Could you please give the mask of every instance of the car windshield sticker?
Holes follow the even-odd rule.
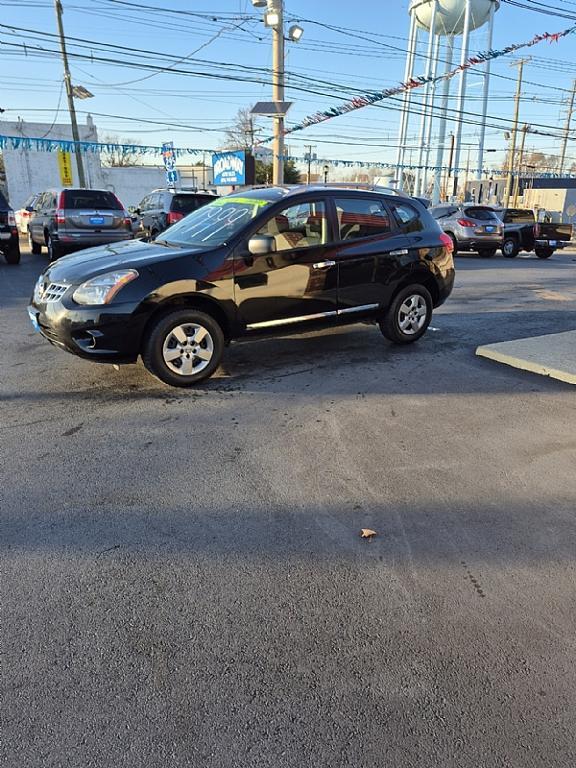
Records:
[[[217,200],[212,203],[213,206],[222,206],[233,203],[251,205],[262,207],[269,205],[272,202],[267,200],[262,200],[251,198],[233,197],[235,198],[221,198]]]

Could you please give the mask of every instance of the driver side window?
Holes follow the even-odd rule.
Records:
[[[265,225],[256,233],[260,235],[265,235],[273,237],[276,245],[276,251],[282,251],[308,248],[326,244],[328,240],[328,225],[324,201],[312,201],[289,207],[278,213],[267,221]]]

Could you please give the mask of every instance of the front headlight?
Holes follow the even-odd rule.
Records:
[[[81,284],[75,291],[73,295],[73,299],[77,304],[92,305],[102,305],[110,303],[116,294],[127,284],[139,276],[136,270],[130,269],[128,270],[120,270],[100,275]]]

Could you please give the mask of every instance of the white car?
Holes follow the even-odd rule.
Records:
[[[20,234],[24,235],[28,235],[28,225],[31,217],[35,209],[36,202],[40,196],[40,193],[35,193],[28,198],[20,209],[15,212],[16,225]]]

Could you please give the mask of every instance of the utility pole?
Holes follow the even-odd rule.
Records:
[[[517,87],[515,99],[515,108],[514,121],[508,166],[508,171],[506,185],[506,191],[504,201],[504,208],[508,208],[512,191],[514,169],[517,139],[519,115],[524,65],[531,59],[522,59],[512,66],[518,66],[518,74]]]
[[[442,193],[442,202],[446,202],[448,196],[447,192],[451,177],[452,173],[452,169],[454,156],[455,144],[455,136],[452,132],[451,137],[451,142],[448,168],[444,183],[444,187]]]
[[[563,140],[559,168],[560,177],[563,174],[566,157],[567,147],[570,131],[572,118],[574,110],[574,105],[576,94],[576,80],[574,80],[573,87],[569,103],[567,118]]]
[[[312,152],[313,148],[312,144],[307,146],[308,151],[307,156],[307,184],[311,184],[311,174]]]
[[[513,208],[517,208],[520,186],[520,175],[522,172],[522,167],[524,156],[526,137],[529,130],[529,126],[525,124],[522,128],[522,138],[518,161],[517,169],[514,188]]]
[[[62,19],[63,10],[61,0],[54,0],[57,19],[58,30],[64,70],[64,76],[73,137],[75,144],[75,153],[78,172],[79,184],[81,188],[85,188],[86,184],[82,156],[80,149],[79,142],[80,141],[75,109],[73,90],[67,55],[64,31]]]
[[[273,75],[273,101],[277,104],[284,101],[285,60],[284,45],[284,0],[269,0],[269,9],[277,14],[278,18],[272,29],[273,43],[273,61],[272,65]],[[274,115],[273,170],[273,184],[278,185],[284,184],[284,115]]]

